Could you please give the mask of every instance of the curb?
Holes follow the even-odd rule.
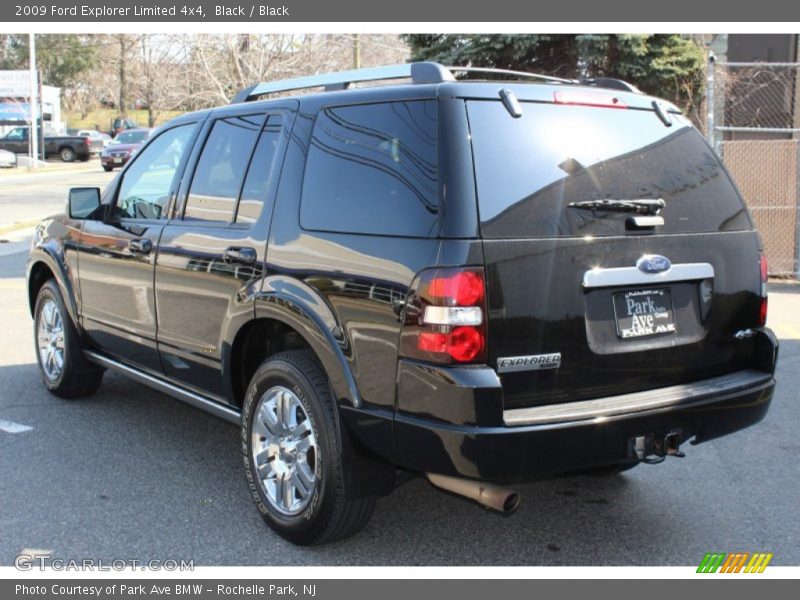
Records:
[[[29,228],[34,227],[40,223],[45,217],[39,219],[33,219],[25,221],[21,221],[13,223],[14,224],[0,226],[0,235],[11,233],[16,231]]]
[[[91,160],[84,163],[78,163],[78,168],[76,168],[75,163],[56,164],[49,166],[35,168],[27,167],[20,167],[11,169],[7,169],[0,170],[0,180],[6,177],[29,175],[44,173],[75,172],[83,172],[93,170],[88,167],[96,167],[101,170],[99,160],[96,164]]]

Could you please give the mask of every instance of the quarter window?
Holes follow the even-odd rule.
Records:
[[[301,203],[301,224],[305,229],[336,232],[428,237],[435,233],[438,222],[437,129],[436,101],[406,101],[332,108],[322,111],[317,117],[308,154]]]

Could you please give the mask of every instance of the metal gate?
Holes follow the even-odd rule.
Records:
[[[749,63],[717,62],[710,57],[708,72],[706,131],[710,141],[727,166],[740,189],[762,237],[771,275],[799,275],[798,247],[800,243],[800,127],[800,88],[798,78],[800,63]]]

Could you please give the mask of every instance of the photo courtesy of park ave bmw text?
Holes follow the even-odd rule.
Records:
[[[491,3],[377,5],[363,0],[259,2],[51,0],[0,5],[0,595],[16,598],[249,597],[475,596],[530,593],[531,577],[555,593],[691,594],[701,580],[752,597],[755,586],[785,585],[800,574],[800,444],[800,8],[766,0],[755,8],[674,1],[667,16],[633,0],[565,5]]]

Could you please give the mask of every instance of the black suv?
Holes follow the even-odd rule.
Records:
[[[354,534],[368,521],[377,497],[392,490],[399,471],[424,474],[436,485],[506,512],[519,502],[509,484],[579,470],[614,472],[681,453],[683,441],[702,442],[754,424],[765,415],[773,394],[777,341],[766,325],[766,269],[759,237],[732,179],[700,134],[676,108],[614,81],[576,82],[508,72],[471,73],[458,81],[450,70],[430,62],[267,83],[246,90],[229,106],[180,116],[156,132],[103,193],[93,187],[70,189],[68,212],[38,226],[28,266],[28,288],[43,383],[55,394],[69,399],[94,393],[109,368],[241,426],[242,457],[252,496],[269,526],[298,545],[328,542]],[[400,79],[408,81],[348,89],[357,81]],[[320,94],[288,95],[287,91],[322,86]]]

